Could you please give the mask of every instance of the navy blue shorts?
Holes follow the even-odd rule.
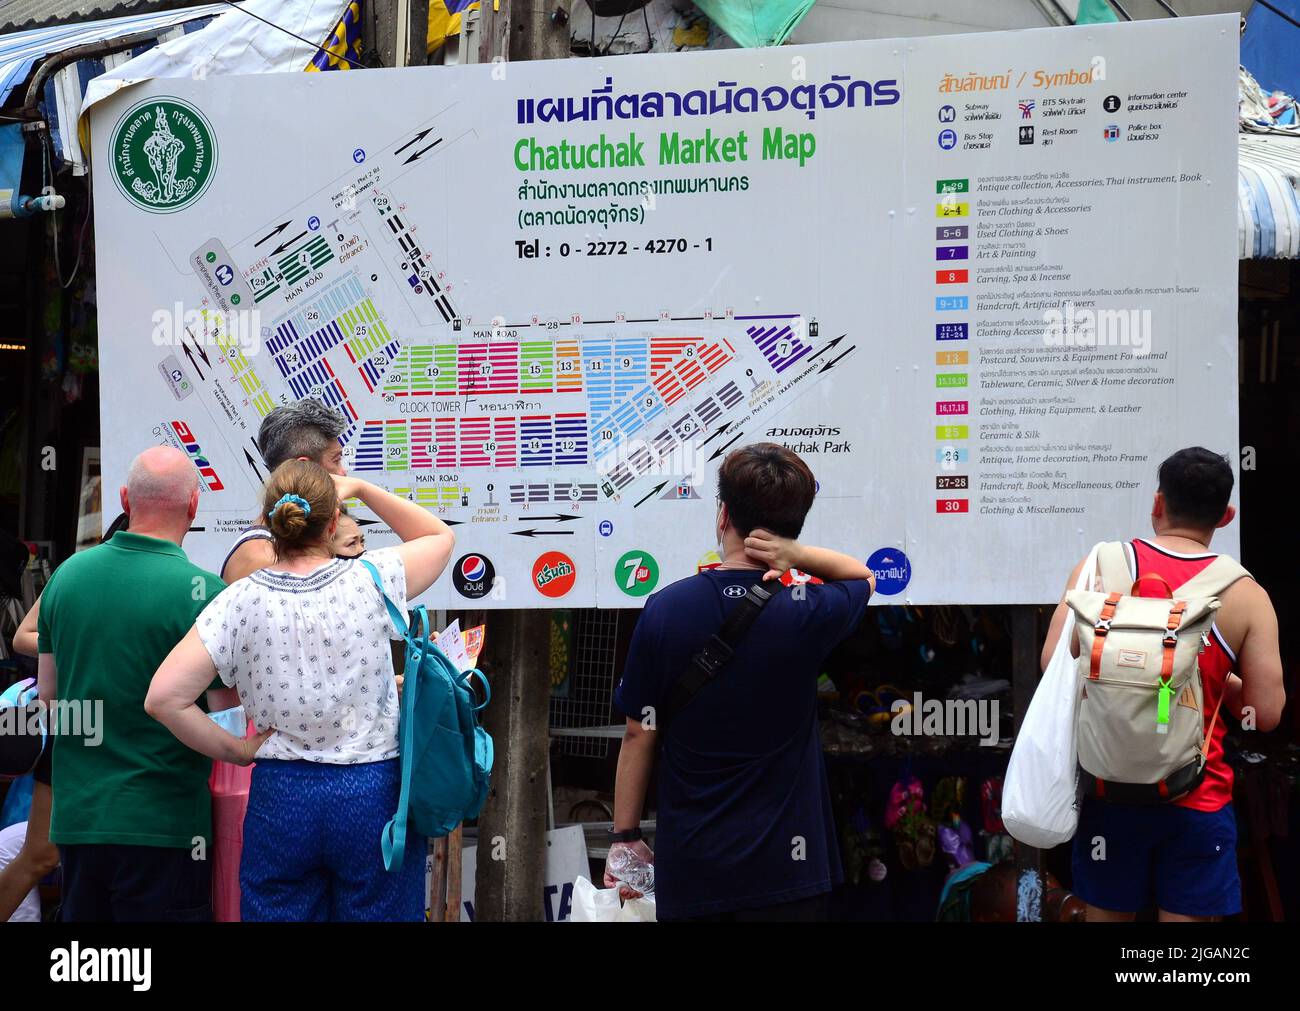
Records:
[[[1232,804],[1212,813],[1174,805],[1126,806],[1085,798],[1073,847],[1073,892],[1093,906],[1114,912],[1136,912],[1152,906],[1171,913],[1189,916],[1227,916],[1241,912],[1241,890],[1237,867],[1237,828]]]
[[[211,920],[211,871],[208,859],[195,859],[192,849],[115,844],[78,844],[60,846],[62,873],[62,922],[206,922]]]
[[[394,873],[384,869],[380,834],[396,809],[400,790],[400,760],[393,760],[344,766],[302,761],[259,760],[254,767],[246,815],[240,868],[241,918],[245,921],[424,921],[427,840],[408,829],[403,867]]]

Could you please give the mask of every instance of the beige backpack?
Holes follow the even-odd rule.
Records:
[[[1096,557],[1100,589],[1074,589],[1065,596],[1073,615],[1080,646],[1078,668],[1081,689],[1077,722],[1077,746],[1082,794],[1124,804],[1163,804],[1189,793],[1201,780],[1218,712],[1217,704],[1207,731],[1204,719],[1204,690],[1198,657],[1207,646],[1221,593],[1249,572],[1234,560],[1221,554],[1189,582],[1175,588],[1157,574],[1144,574],[1138,582],[1157,581],[1165,583],[1169,598],[1134,597],[1138,584],[1133,582],[1123,542],[1100,544]]]

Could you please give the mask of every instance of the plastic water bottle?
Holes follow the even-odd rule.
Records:
[[[611,875],[643,895],[648,895],[654,893],[654,865],[646,862],[631,847],[618,847],[611,851],[609,859],[609,868]]]

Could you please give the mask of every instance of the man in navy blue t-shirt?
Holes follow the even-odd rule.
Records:
[[[826,895],[842,878],[817,721],[816,683],[825,655],[859,625],[875,581],[869,569],[853,557],[796,542],[817,487],[811,471],[797,455],[780,445],[765,443],[738,448],[726,457],[719,472],[717,531],[723,557],[721,565],[670,585],[649,598],[637,625],[614,702],[628,718],[618,765],[612,857],[623,847],[654,863],[657,912],[659,919],[790,920],[824,918]],[[752,585],[776,577],[791,567],[824,580],[825,584],[803,584],[776,593],[738,644],[734,655],[672,719],[662,736],[655,725],[671,688]],[[660,770],[655,853],[640,841],[639,822],[660,736],[664,737]],[[606,886],[617,883],[607,869]]]

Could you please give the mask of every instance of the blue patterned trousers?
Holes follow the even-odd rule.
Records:
[[[403,867],[394,873],[384,870],[380,841],[382,829],[396,809],[400,787],[400,758],[354,765],[335,765],[305,761],[257,761],[252,777],[240,869],[241,917],[243,921],[422,921],[424,917],[426,838],[408,835]]]

